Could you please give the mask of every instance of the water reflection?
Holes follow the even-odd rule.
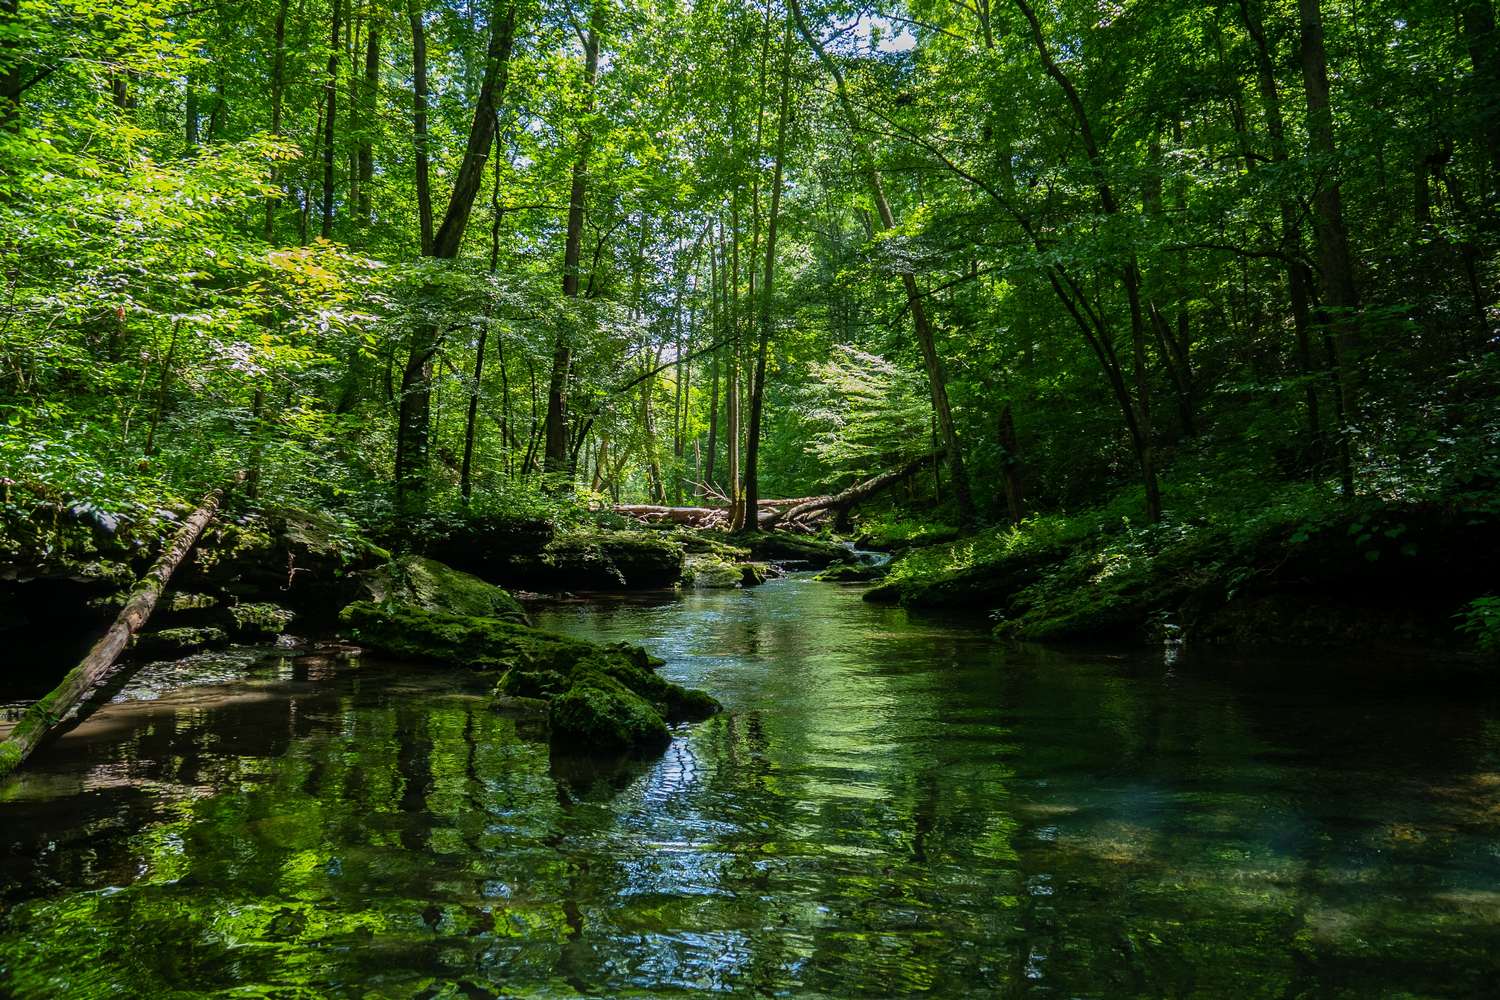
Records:
[[[730,994],[799,995],[1101,996],[1482,995],[1500,972],[1500,718],[1494,703],[1244,685],[1268,664],[1124,658],[1005,651],[968,626],[920,620],[859,602],[857,591],[790,578],[753,590],[557,606],[542,612],[545,625],[587,638],[642,640],[668,659],[667,675],[715,691],[731,711],[678,734],[661,759],[615,766],[555,757],[514,718],[487,710],[483,680],[461,673],[280,653],[205,664],[185,689],[183,673],[138,682],[155,699],[112,705],[0,791],[0,993],[24,997],[128,995],[390,997]]]

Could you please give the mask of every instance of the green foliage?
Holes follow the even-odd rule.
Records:
[[[1471,640],[1478,649],[1491,654],[1500,653],[1500,598],[1492,594],[1473,599],[1457,616],[1459,631]]]

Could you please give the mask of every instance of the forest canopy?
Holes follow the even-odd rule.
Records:
[[[1495,251],[1500,183],[1500,41],[1491,0],[1254,0],[1079,3],[1072,0],[923,0],[877,5],[809,0],[557,0],[269,0],[197,5],[174,0],[0,0],[0,473],[15,486],[138,516],[248,469],[253,497],[332,510],[358,523],[441,509],[533,513],[599,502],[732,503],[827,492],[914,460],[932,459],[903,496],[931,517],[970,525],[1115,502],[1136,522],[1186,516],[1227,496],[1410,499],[1493,486],[1500,462]]]

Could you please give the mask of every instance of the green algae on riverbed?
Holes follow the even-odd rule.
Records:
[[[1313,663],[1266,658],[1183,660],[1006,649],[977,628],[861,603],[859,590],[794,577],[755,588],[560,604],[536,612],[539,626],[577,641],[643,643],[666,658],[661,679],[720,692],[727,712],[675,735],[662,757],[593,772],[563,766],[517,717],[489,709],[490,675],[315,656],[269,655],[230,684],[166,689],[156,701],[111,705],[0,790],[0,994],[31,998],[226,995],[321,997],[778,995],[853,996],[1482,996],[1500,970],[1500,702],[1377,687],[1368,662],[1351,665],[1363,682],[1319,686]]]

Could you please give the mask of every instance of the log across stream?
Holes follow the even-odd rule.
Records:
[[[980,622],[927,618],[861,601],[861,588],[816,582],[802,573],[749,589],[599,596],[532,607],[538,625],[584,640],[640,642],[665,657],[664,677],[716,693],[726,712],[675,734],[661,758],[616,766],[553,759],[526,719],[490,711],[487,682],[466,671],[346,658],[332,651],[233,649],[143,669],[119,697],[9,780],[0,803],[0,991],[17,998],[229,992],[340,997],[623,995],[1013,996],[1031,989],[1065,995],[1479,995],[1500,973],[1500,818],[1494,808],[1500,753],[1500,706],[1492,698],[1416,696],[1373,679],[1378,661],[1321,656],[1317,675],[1296,657],[1040,652],[994,644]]]

